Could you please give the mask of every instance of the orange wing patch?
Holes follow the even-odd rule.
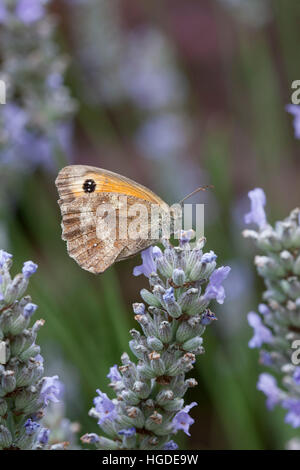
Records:
[[[156,204],[165,205],[164,201],[147,188],[127,178],[109,171],[83,165],[74,165],[63,168],[59,174],[56,182],[60,196],[63,198],[67,196],[79,197],[85,194],[83,187],[84,182],[87,180],[93,180],[96,185],[94,193],[101,193],[105,192],[110,193],[120,194],[128,196],[132,196]]]

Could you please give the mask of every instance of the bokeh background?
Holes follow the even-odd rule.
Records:
[[[147,279],[132,276],[133,267],[141,262],[139,257],[115,265],[98,277],[81,270],[68,256],[61,237],[60,218],[54,181],[58,170],[68,162],[90,164],[121,173],[151,188],[169,203],[176,202],[200,185],[214,184],[215,190],[194,196],[192,202],[205,202],[205,232],[208,247],[218,254],[219,263],[231,265],[232,271],[226,283],[227,299],[223,306],[215,307],[218,319],[204,335],[206,354],[198,358],[194,374],[200,386],[188,392],[187,400],[199,402],[192,414],[195,419],[190,438],[181,437],[181,449],[281,449],[296,432],[283,422],[284,410],[266,411],[264,395],[255,389],[260,370],[257,351],[247,348],[252,332],[246,321],[247,311],[256,309],[263,288],[252,263],[254,252],[249,242],[241,237],[244,213],[248,210],[247,192],[254,187],[263,187],[267,195],[269,221],[285,217],[299,202],[299,142],[294,138],[292,118],[284,108],[291,100],[291,82],[299,78],[300,0],[162,0],[158,2],[143,0],[56,0],[49,3],[38,19],[9,27],[0,10],[0,75],[9,83],[7,105],[1,105],[0,158],[1,197],[0,246],[14,254],[16,273],[25,260],[31,259],[39,264],[39,271],[32,279],[30,291],[40,316],[46,320],[40,339],[49,373],[58,373],[65,386],[66,416],[81,423],[80,433],[97,431],[97,423],[87,415],[97,388],[109,392],[107,375],[110,366],[118,362],[122,351],[128,351],[129,329],[135,326],[131,304],[139,300],[139,290],[147,284]]]

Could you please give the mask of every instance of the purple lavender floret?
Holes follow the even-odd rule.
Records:
[[[25,261],[22,271],[23,275],[27,278],[31,277],[36,271],[38,267],[39,266],[31,261],[27,261],[26,263]]]
[[[260,188],[256,188],[249,192],[248,195],[250,199],[251,203],[251,211],[245,215],[245,224],[256,224],[259,228],[261,230],[266,227],[267,223],[264,207],[266,203],[266,197],[264,191]]]
[[[188,414],[192,407],[197,406],[197,402],[192,402],[191,404],[186,406],[180,411],[174,417],[172,422],[174,431],[182,430],[190,437],[189,428],[194,422],[194,419],[189,416],[189,414]]]

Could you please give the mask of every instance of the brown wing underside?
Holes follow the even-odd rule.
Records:
[[[127,201],[128,206],[138,202],[146,205],[150,215],[151,211],[152,198],[156,197],[159,204],[161,200],[147,189],[139,185],[137,189],[131,187],[134,183],[129,185],[128,180],[121,180],[122,184],[117,187],[118,191],[110,192],[97,189],[92,193],[88,194],[84,192],[82,188],[84,180],[91,178],[96,181],[97,187],[102,184],[101,188],[111,188],[116,189],[116,183],[118,175],[113,174],[113,180],[111,180],[110,173],[105,172],[106,182],[101,176],[105,171],[83,166],[73,166],[62,169],[56,181],[60,197],[59,203],[62,215],[62,237],[67,243],[67,249],[70,256],[84,269],[96,274],[105,271],[112,263],[131,256],[153,244],[154,240],[141,238],[136,240],[126,239],[119,239],[117,230],[115,238],[100,239],[97,235],[97,225],[98,221],[97,208],[102,204],[114,204],[116,200],[116,195],[124,194],[128,196]],[[116,214],[119,221],[125,216],[116,206]],[[140,196],[130,194],[134,192]],[[127,220],[128,225],[131,220]]]

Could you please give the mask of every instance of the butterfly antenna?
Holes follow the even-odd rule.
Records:
[[[179,200],[179,204],[182,204],[185,200],[189,198],[195,194],[201,191],[206,191],[208,189],[212,189],[215,187],[212,185],[205,185],[207,186],[200,187],[195,190],[186,196],[180,201]]]

